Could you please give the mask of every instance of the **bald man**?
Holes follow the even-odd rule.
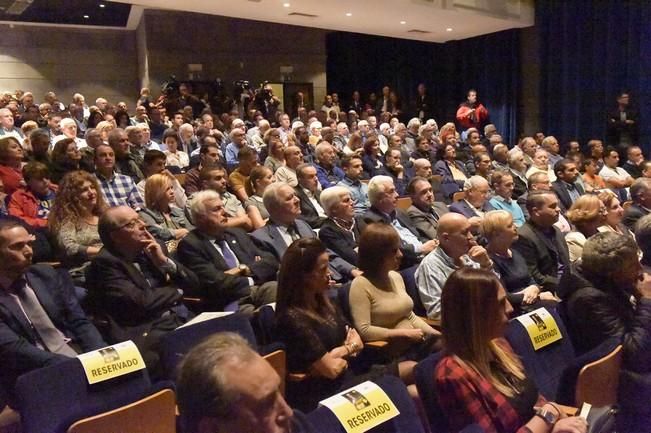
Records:
[[[437,236],[439,243],[438,247],[425,257],[417,268],[415,276],[421,301],[426,310],[428,318],[435,320],[440,318],[442,288],[450,275],[456,270],[464,266],[492,270],[492,263],[485,249],[477,244],[472,233],[470,221],[463,215],[451,212],[441,216],[438,223]]]

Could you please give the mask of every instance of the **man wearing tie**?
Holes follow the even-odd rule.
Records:
[[[213,307],[221,309],[231,302],[238,302],[240,311],[251,312],[260,306],[275,301],[276,289],[276,276],[279,264],[273,255],[257,248],[245,231],[239,228],[227,228],[227,218],[222,201],[218,193],[210,190],[195,193],[191,207],[192,218],[196,226],[180,243],[178,249],[179,260],[197,275],[200,283],[197,288],[200,296],[205,298]]]
[[[3,366],[0,370],[0,386],[11,394],[16,380],[21,374],[76,356],[81,353],[104,347],[106,344],[93,324],[88,320],[75,297],[73,284],[66,274],[59,273],[50,266],[41,264],[32,265],[32,243],[35,237],[14,220],[1,220],[0,225],[0,356]]]

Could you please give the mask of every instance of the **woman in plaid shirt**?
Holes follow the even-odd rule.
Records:
[[[440,405],[448,420],[450,431],[458,431],[470,424],[478,424],[486,433],[585,433],[588,425],[583,418],[565,416],[554,403],[547,402],[538,392],[534,383],[525,376],[524,368],[503,337],[512,308],[507,299],[505,291],[494,273],[477,269],[463,268],[454,272],[448,279],[442,291],[442,323],[446,354],[435,368],[435,386]]]

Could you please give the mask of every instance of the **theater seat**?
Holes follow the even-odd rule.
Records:
[[[386,393],[395,405],[400,414],[385,423],[367,431],[373,433],[424,433],[418,414],[405,386],[400,379],[393,376],[385,376],[373,381],[380,386]],[[346,431],[331,411],[325,407],[321,406],[308,414],[308,419],[313,426],[315,433],[345,433]]]
[[[152,387],[150,379],[146,370],[141,370],[103,382],[89,385],[80,361],[75,357],[60,363],[33,371],[18,378],[15,390],[18,409],[22,419],[23,431],[31,433],[64,433],[75,421],[118,408],[143,398],[151,393]]]
[[[426,413],[432,432],[448,432],[448,427],[447,419],[440,406],[438,400],[435,387],[434,372],[436,367],[443,356],[443,352],[441,351],[432,354],[418,363],[414,370],[415,381],[419,395]]]
[[[540,393],[548,399],[555,400],[559,394],[559,387],[563,373],[572,363],[575,358],[575,352],[568,332],[561,318],[556,309],[550,308],[548,310],[555,320],[563,338],[535,351],[525,327],[516,319],[512,319],[507,328],[505,336],[515,352],[521,359],[527,375],[536,385]]]

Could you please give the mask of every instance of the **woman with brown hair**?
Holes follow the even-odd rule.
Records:
[[[406,292],[405,285],[401,275],[396,271],[399,267],[402,256],[400,249],[400,238],[396,230],[388,224],[376,223],[366,227],[359,240],[359,256],[358,265],[363,274],[353,280],[350,290],[349,300],[352,319],[363,341],[387,340],[393,348],[392,353],[402,353],[421,344],[425,341],[430,342],[439,333],[413,313],[413,301]]]
[[[21,146],[18,140],[14,136],[9,136],[0,139],[0,179],[4,185],[4,193],[10,195],[19,188],[25,185],[22,173],[23,161],[24,154]]]
[[[249,180],[253,193],[245,202],[244,207],[248,209],[249,206],[253,206],[258,209],[263,220],[266,222],[269,217],[269,213],[264,205],[262,197],[267,187],[274,182],[274,175],[270,168],[263,166],[256,166],[250,171]]]
[[[94,256],[98,254],[102,246],[98,231],[98,218],[108,208],[96,177],[84,171],[74,171],[64,175],[59,185],[58,192],[48,217],[49,230],[56,240],[63,264],[70,269],[70,273],[75,281],[80,282],[84,279],[84,270]]]
[[[285,160],[284,151],[285,147],[281,140],[280,133],[277,129],[270,129],[265,134],[263,140],[267,147],[268,155],[264,162],[264,166],[270,169],[274,174],[277,169],[285,165]]]
[[[503,337],[512,308],[506,297],[506,292],[493,272],[462,267],[449,277],[442,291],[442,323],[445,346],[445,354],[434,370],[436,391],[441,408],[447,419],[451,431],[458,431],[471,424],[478,424],[485,432],[516,433],[586,433],[587,422],[581,417],[566,417],[556,404],[547,402],[538,392],[533,382],[527,378],[522,364]]]
[[[363,167],[365,178],[369,179],[378,174],[379,174],[384,165],[381,160],[380,145],[379,138],[375,135],[370,135],[366,140],[363,147],[364,151],[362,157]]]
[[[175,198],[173,180],[172,176],[165,174],[155,174],[147,178],[145,185],[145,203],[146,207],[139,212],[140,217],[147,226],[147,230],[158,240],[166,243],[169,252],[175,251],[179,240],[186,236],[193,227],[187,219],[182,209],[172,206],[175,202]]]
[[[598,229],[599,232],[611,231],[620,234],[635,238],[634,234],[622,223],[624,212],[623,208],[616,194],[609,190],[605,190],[598,194],[597,196],[606,207],[606,212],[605,221]]]
[[[572,205],[566,215],[568,220],[573,224],[576,230],[566,234],[565,239],[568,246],[570,257],[570,261],[574,262],[580,258],[583,250],[583,246],[589,237],[599,232],[598,228],[606,222],[607,208],[596,195],[586,194],[579,197]]]
[[[51,175],[50,179],[53,183],[58,184],[64,175],[69,172],[79,170],[80,166],[79,165],[82,157],[80,152],[74,139],[70,138],[66,138],[58,141],[54,147],[51,154],[50,175]]]

